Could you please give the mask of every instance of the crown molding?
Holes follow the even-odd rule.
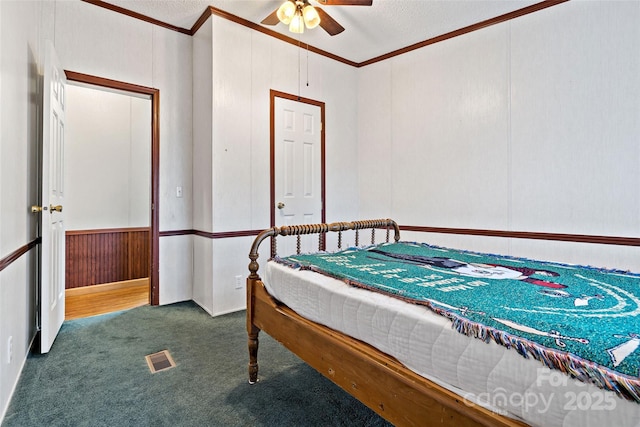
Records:
[[[434,44],[494,25],[501,23],[551,7],[570,1],[571,0],[545,0],[535,4],[449,32],[387,53],[362,62],[355,62],[310,45],[272,30],[220,9],[210,6],[206,8],[191,29],[181,28],[129,10],[100,0],[80,0],[82,1],[156,25],[188,35],[193,36],[210,17],[215,15],[282,41],[302,48],[333,60],[358,68],[364,67],[382,61]]]

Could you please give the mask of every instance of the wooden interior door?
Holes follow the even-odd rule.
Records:
[[[323,221],[322,160],[322,123],[320,106],[276,96],[274,104],[274,144],[275,206],[275,226],[319,223]],[[278,255],[288,255],[296,252],[296,241],[292,239],[279,239]],[[303,237],[302,252],[317,250],[317,240]]]
[[[65,227],[63,207],[65,194],[64,183],[64,145],[65,123],[65,89],[66,81],[64,71],[60,65],[52,43],[48,42],[46,51],[44,75],[43,99],[42,170],[41,169],[42,184],[41,207],[37,207],[41,215],[40,300],[40,353],[48,353],[64,321],[65,307]]]

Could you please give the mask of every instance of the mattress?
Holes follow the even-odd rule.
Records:
[[[614,426],[640,426],[640,404],[620,398],[615,393],[573,379],[559,371],[550,369],[533,359],[526,359],[516,352],[493,342],[486,342],[458,333],[447,318],[437,315],[425,307],[349,285],[339,280],[307,270],[299,270],[268,261],[263,280],[268,291],[272,296],[302,316],[365,342],[394,357],[414,372],[458,394],[469,406],[480,405],[512,418],[519,419],[533,426],[599,426],[607,424]]]

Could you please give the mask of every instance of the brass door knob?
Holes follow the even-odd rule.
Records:
[[[34,205],[32,206],[31,207],[31,212],[34,213],[38,213],[42,211],[48,209],[45,207],[43,208],[42,206]]]
[[[53,213],[54,211],[61,212],[63,208],[62,205],[53,206],[55,205],[50,205],[50,212]]]
[[[278,202],[277,207],[279,209],[283,209],[285,206],[286,205],[282,202]]]

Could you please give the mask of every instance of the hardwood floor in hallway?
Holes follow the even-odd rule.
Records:
[[[69,320],[103,314],[132,308],[149,304],[150,302],[150,293],[149,278],[143,278],[119,282],[67,289],[65,297],[65,320]]]

